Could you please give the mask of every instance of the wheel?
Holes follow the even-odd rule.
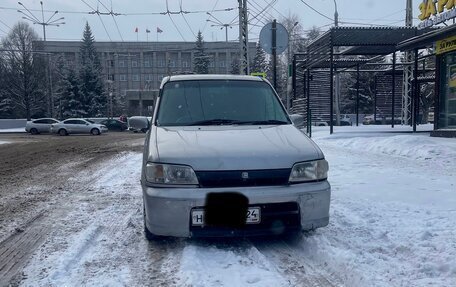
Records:
[[[64,129],[60,129],[58,132],[59,135],[62,136],[66,136],[68,134],[66,130]]]
[[[94,135],[100,135],[100,131],[96,128],[94,128],[91,130],[91,134]]]
[[[38,130],[36,128],[32,128],[30,131],[31,134],[34,135],[38,134]]]

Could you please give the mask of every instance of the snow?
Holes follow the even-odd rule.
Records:
[[[4,141],[0,140],[0,145],[4,144],[8,144],[11,142],[7,141]]]
[[[26,133],[25,128],[9,128],[7,129],[0,129],[0,133]]]
[[[343,132],[328,136],[327,131],[316,131],[314,139],[324,152],[330,164],[330,180],[332,187],[331,223],[328,228],[317,230],[314,235],[306,238],[303,243],[306,253],[311,259],[326,265],[335,272],[346,274],[344,282],[352,286],[455,286],[456,282],[456,180],[456,139],[430,138],[428,134],[403,134],[399,135],[383,132],[374,132],[366,137],[360,137],[359,129],[349,127]]]
[[[232,248],[212,246],[201,246],[197,244],[184,247],[178,276],[180,280],[178,285],[185,286],[284,286],[288,286],[287,282],[269,262],[265,256],[252,246],[243,248],[241,252]]]
[[[408,134],[409,127],[398,127],[394,131],[384,126],[338,127],[335,134],[330,136],[327,128],[314,129],[313,138],[322,149],[330,165],[329,179],[332,186],[330,225],[305,234],[295,239],[235,239],[222,241],[194,239],[181,239],[152,243],[147,242],[142,231],[142,197],[139,183],[141,154],[127,153],[75,175],[68,182],[72,188],[62,196],[64,200],[54,216],[54,230],[45,244],[36,251],[24,272],[26,279],[22,282],[22,286],[135,286],[139,285],[190,286],[376,286],[456,286],[456,139],[431,138],[428,133]],[[63,166],[59,173],[72,167]]]

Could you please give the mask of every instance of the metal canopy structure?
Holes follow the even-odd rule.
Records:
[[[396,53],[398,44],[422,35],[432,30],[428,29],[424,30],[419,30],[415,27],[333,27],[306,47],[306,51],[302,53],[295,53],[293,60],[293,84],[294,98],[296,98],[298,82],[304,81],[303,91],[309,100],[309,83],[312,71],[325,72],[329,78],[329,91],[328,103],[330,107],[330,132],[333,133],[334,119],[334,77],[335,73],[355,70],[357,73],[357,92],[359,98],[359,71],[376,72],[376,70],[367,68],[371,63],[373,67],[386,66],[390,67],[390,73],[396,75]],[[395,104],[396,100],[394,96],[396,93],[396,77],[391,77],[392,101],[392,125],[394,128]],[[392,63],[379,62],[378,59],[382,58],[393,53]],[[401,63],[401,65],[412,65],[412,63]],[[307,99],[307,110],[309,111],[309,102]],[[416,122],[416,118],[411,119]],[[301,81],[297,80],[299,76]]]

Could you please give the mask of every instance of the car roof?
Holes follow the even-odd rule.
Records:
[[[165,83],[169,82],[180,81],[203,80],[234,80],[251,81],[255,81],[257,82],[266,81],[262,78],[257,76],[239,75],[216,74],[191,74],[189,75],[178,75],[165,77],[162,81],[160,88],[162,88]]]

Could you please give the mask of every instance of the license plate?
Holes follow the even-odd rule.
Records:
[[[260,207],[250,207],[252,208],[248,208],[246,219],[246,224],[259,224],[261,221],[261,211]],[[191,214],[192,218],[192,225],[204,225],[204,210],[192,210]]]

